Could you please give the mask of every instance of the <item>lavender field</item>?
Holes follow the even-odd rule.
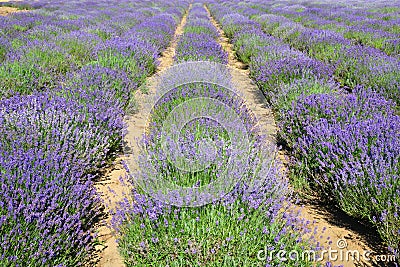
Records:
[[[72,0],[0,1],[0,266],[289,266],[400,266],[400,1],[338,0],[230,0],[121,0],[109,1]]]

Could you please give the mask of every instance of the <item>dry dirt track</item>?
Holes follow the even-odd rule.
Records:
[[[12,7],[2,6],[0,6],[0,16],[4,16],[8,15],[12,13],[21,12],[27,12],[24,10],[20,10],[16,8]],[[0,3],[5,3],[10,2],[12,1],[8,0],[0,0]],[[17,2],[22,1],[20,0],[14,0],[11,2]]]
[[[0,16],[5,16],[13,13],[20,12],[27,12],[24,10],[20,10],[16,8],[12,7],[0,7]]]

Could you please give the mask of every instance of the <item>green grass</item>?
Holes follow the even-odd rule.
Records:
[[[307,246],[306,242],[296,243],[297,233],[284,235],[276,245],[274,239],[285,227],[280,218],[271,219],[266,216],[266,210],[250,210],[239,199],[228,208],[220,204],[215,205],[211,204],[198,208],[184,208],[175,213],[178,209],[174,207],[172,212],[155,221],[145,220],[138,218],[131,218],[127,225],[122,231],[123,236],[119,244],[121,253],[124,257],[127,266],[216,266],[264,266],[265,262],[257,259],[258,251],[267,247],[277,247],[281,244],[300,253]],[[303,262],[287,261],[284,266],[313,266],[310,262]],[[272,263],[277,264],[277,259]]]
[[[15,92],[23,94],[29,94],[34,91],[46,88],[54,88],[57,84],[55,77],[64,74],[74,66],[72,61],[67,57],[65,53],[59,51],[41,48],[37,46],[25,52],[21,59],[17,61],[8,62],[0,66],[0,89],[2,90],[1,95],[3,97],[8,97]]]
[[[262,49],[262,47],[270,45],[270,43],[266,41],[266,40],[259,36],[250,34],[243,34],[239,36],[241,37],[235,40],[234,44],[234,48],[236,52],[239,59],[244,63],[249,64],[251,60],[250,59],[252,56],[258,54],[258,50]]]
[[[272,92],[271,91],[272,106],[276,113],[275,114],[279,117],[279,112],[285,112],[290,109],[300,96],[305,96],[309,95],[318,94],[332,93],[333,89],[332,85],[325,82],[321,80],[313,79],[301,79],[299,80],[295,80],[289,84],[282,83],[276,91]]]
[[[273,156],[253,145],[255,136],[250,135],[251,152],[245,162],[251,162],[249,168],[243,165],[243,176],[239,183],[242,187],[234,184],[235,191],[221,200],[198,207],[180,207],[165,205],[159,213],[160,204],[149,196],[138,184],[135,188],[130,200],[135,211],[142,209],[143,212],[133,213],[128,212],[118,227],[119,233],[119,248],[127,266],[265,266],[267,260],[257,259],[257,253],[265,248],[284,249],[300,253],[305,249],[312,247],[312,239],[302,238],[305,230],[299,222],[288,222],[287,216],[289,216],[287,203],[284,199],[289,192],[286,182],[279,180]],[[208,184],[216,178],[218,163],[227,164],[228,155],[222,152],[222,160],[215,160],[203,171],[182,171],[164,157],[158,157],[163,139],[158,134],[171,111],[198,96],[202,97],[221,95],[218,87],[199,83],[194,85],[185,85],[163,97],[167,100],[156,104],[152,114],[145,153],[151,156],[149,163],[158,170],[157,177],[174,183],[178,185],[190,187]],[[191,121],[177,132],[184,136],[193,135],[192,143],[204,139],[215,141],[222,139],[229,145],[233,141],[228,130],[218,127],[219,123],[208,125],[203,121]],[[308,260],[288,260],[284,266],[313,266]],[[260,195],[260,203],[256,205],[248,199],[254,199]],[[281,262],[275,258],[268,262],[274,266]],[[195,106],[195,108],[207,109],[207,105]],[[185,107],[189,114],[193,114],[189,107]],[[172,128],[176,128],[173,123],[166,123]],[[141,171],[147,173],[147,169],[141,166]],[[220,106],[222,113],[227,108]],[[184,150],[191,146],[185,143]],[[181,117],[177,115],[176,120],[181,121]],[[201,147],[195,147],[197,152]],[[224,188],[225,192],[232,191]],[[249,187],[243,186],[244,182]],[[150,158],[145,154],[144,158]]]
[[[184,28],[184,33],[190,33],[203,34],[214,35],[215,33],[216,32],[207,27],[199,26],[191,26],[189,25]]]

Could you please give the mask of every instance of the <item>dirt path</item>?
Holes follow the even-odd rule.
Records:
[[[0,6],[0,16],[5,16],[13,13],[24,12],[28,12],[31,10],[19,9],[15,7],[5,6]],[[21,0],[0,0],[0,3],[17,2],[23,1]]]
[[[120,162],[125,159],[122,156],[116,160],[114,165],[110,170],[95,186],[98,192],[102,197],[107,206],[105,211],[106,217],[99,229],[99,237],[101,244],[96,247],[98,252],[97,267],[120,267],[125,266],[123,258],[119,254],[115,235],[110,227],[110,222],[113,210],[116,208],[116,203],[124,199],[129,192],[130,188],[127,181],[127,172]],[[186,23],[187,12],[186,13],[177,28],[170,46],[164,51],[159,59],[160,63],[157,70],[159,72],[167,68],[172,65],[179,36],[183,33],[183,28]],[[133,115],[127,116],[126,121],[128,128],[128,134],[130,138],[135,137],[140,138],[145,128],[147,119],[146,115],[142,112],[140,106],[138,112]],[[136,91],[135,96],[136,103],[146,103],[155,93],[153,84],[153,79],[150,77],[147,82],[147,87],[146,94],[140,90]],[[132,154],[139,151],[137,146],[131,146]]]
[[[14,7],[2,6],[0,6],[0,16],[5,16],[13,13],[22,12],[28,12],[28,10],[19,9]],[[2,1],[5,2],[7,1]]]
[[[361,254],[365,251],[373,251],[371,255],[384,254],[377,233],[370,229],[353,220],[348,216],[336,209],[326,207],[315,201],[308,201],[297,205],[298,208],[302,207],[302,217],[311,222],[320,229],[326,229],[320,240],[321,244],[327,247],[329,246],[327,238],[329,237],[332,242],[332,249],[338,249],[335,244],[339,240],[344,239],[347,245],[343,250],[344,260],[340,261],[340,257],[335,261],[331,262],[335,265],[343,265],[344,267],[359,266],[379,266],[379,264],[365,261],[358,263],[354,261],[346,261],[346,251],[358,250]],[[235,56],[235,52],[232,45],[224,34],[219,24],[215,21],[206,6],[208,14],[209,12],[210,19],[221,35],[219,42],[229,55],[228,65],[232,68],[234,74],[233,80],[242,90],[243,95],[248,105],[256,116],[261,127],[262,133],[267,135],[267,140],[275,143],[277,128],[272,111],[267,104],[265,98],[259,89],[249,77],[249,71],[243,63],[238,61]],[[285,163],[284,152],[280,151],[278,157]]]
[[[26,12],[30,10],[28,10],[18,9],[18,8],[6,6],[0,6],[0,16],[4,16],[8,15],[12,13],[21,12]],[[0,3],[17,2],[23,1],[21,0],[0,0]]]

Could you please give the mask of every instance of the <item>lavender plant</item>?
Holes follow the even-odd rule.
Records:
[[[306,78],[312,79],[314,78],[327,80],[332,76],[333,70],[328,66],[323,63],[304,56],[296,58],[284,57],[280,59],[266,60],[264,56],[262,54],[253,60],[250,66],[251,75],[256,81],[261,90],[265,92],[274,92],[274,90],[281,83],[292,83],[295,79]],[[271,49],[269,46],[267,50]]]
[[[268,264],[272,266],[279,266],[280,262],[272,258],[263,263],[257,257],[258,251],[264,248],[294,250],[300,252],[306,247],[310,247],[309,240],[302,239],[301,235],[308,231],[301,226],[294,215],[282,214],[282,209],[287,209],[283,195],[279,193],[285,186],[283,180],[275,181],[276,177],[271,173],[270,164],[265,162],[259,173],[261,180],[250,181],[239,185],[228,195],[218,201],[199,208],[180,208],[155,201],[142,192],[132,192],[136,203],[125,210],[123,220],[126,224],[119,229],[123,236],[119,243],[122,253],[125,257],[127,266],[154,264],[167,264],[177,266],[184,266],[188,264],[216,266],[255,266]],[[298,262],[285,262],[285,266],[295,266]],[[304,267],[312,264],[303,262]],[[270,172],[267,177],[265,171]],[[266,158],[260,158],[261,162]]]
[[[324,80],[314,78],[310,78],[306,77],[306,78],[294,80],[292,83],[286,83],[282,82],[277,88],[276,90],[272,90],[267,92],[272,108],[274,109],[276,118],[280,121],[280,115],[291,109],[293,104],[297,102],[299,98],[310,95],[325,94],[329,94],[335,92],[339,92],[340,90],[338,85],[332,81],[328,82]]]
[[[353,88],[358,84],[373,88],[386,98],[394,100],[399,105],[399,90],[400,76],[399,67],[400,61],[397,59],[386,55],[376,49],[357,46],[353,46],[342,51],[335,70],[335,74],[342,84],[349,86]]]
[[[100,214],[98,198],[91,184],[91,177],[84,171],[103,158],[102,142],[108,135],[98,126],[79,126],[79,118],[82,122],[82,115],[76,113],[76,107],[60,98],[53,99],[47,94],[24,97],[15,97],[1,101],[1,143],[0,162],[2,190],[1,199],[1,215],[0,228],[2,244],[0,262],[8,266],[28,265],[32,266],[55,265],[70,266],[82,263],[93,245],[94,232],[92,226]]]
[[[57,84],[57,77],[61,77],[61,76],[75,67],[70,57],[60,48],[52,44],[34,41],[28,45],[20,48],[19,53],[14,53],[11,59],[0,66],[0,84],[1,96],[2,98],[11,96],[14,94],[28,94],[37,91],[42,91],[47,89],[54,88]]]
[[[376,226],[381,236],[391,248],[398,251],[399,241],[398,224],[398,215],[399,171],[399,117],[393,113],[393,103],[387,101],[375,93],[359,88],[356,93],[347,95],[327,94],[321,94],[302,97],[293,105],[291,109],[283,113],[282,117],[280,134],[293,150],[294,164],[292,168],[292,177],[297,180],[295,184],[309,186],[324,194],[327,199],[335,201],[344,211],[353,216],[368,220]]]
[[[299,23],[294,22],[283,16],[269,15],[263,15],[256,18],[265,32],[283,40],[295,48],[330,65],[334,70],[336,80],[340,82],[342,86],[352,89],[359,85],[372,88],[378,91],[384,96],[397,101],[399,60],[395,57],[391,57],[377,49],[366,46],[354,45],[358,42],[352,42],[346,38],[346,33],[342,34],[329,30],[310,29],[304,27]],[[397,38],[392,36],[385,39],[373,38],[374,47],[378,47],[382,48],[384,43],[390,46]],[[290,14],[297,18],[297,13],[282,11],[285,14]],[[243,58],[248,61],[249,55]],[[257,36],[263,36],[259,32]],[[253,53],[259,54],[257,50]],[[378,41],[382,44],[378,46]],[[271,67],[267,65],[267,70]]]
[[[96,45],[101,42],[100,38],[93,34],[89,34],[85,32],[81,31],[73,31],[62,35],[56,38],[55,43],[66,50],[66,52],[72,57],[74,62],[79,66],[83,66],[92,60],[91,54]]]
[[[312,5],[306,8],[302,7],[296,10],[294,6],[289,8],[276,7],[272,5],[275,3],[267,1],[256,5],[259,8],[268,8],[270,12],[274,12],[284,16],[280,21],[288,21],[292,20],[301,23],[302,25],[316,29],[329,29],[343,34],[344,37],[356,44],[361,44],[379,49],[390,55],[394,55],[398,54],[398,46],[392,46],[392,40],[398,39],[398,33],[396,33],[396,20],[386,20],[384,15],[376,19],[366,18],[373,14],[356,14],[351,10],[335,12],[331,12],[332,7],[328,5],[324,8]],[[278,27],[277,23],[273,23],[272,27]],[[273,16],[267,17],[267,21],[269,18],[276,19]],[[269,23],[264,22],[265,25]]]

